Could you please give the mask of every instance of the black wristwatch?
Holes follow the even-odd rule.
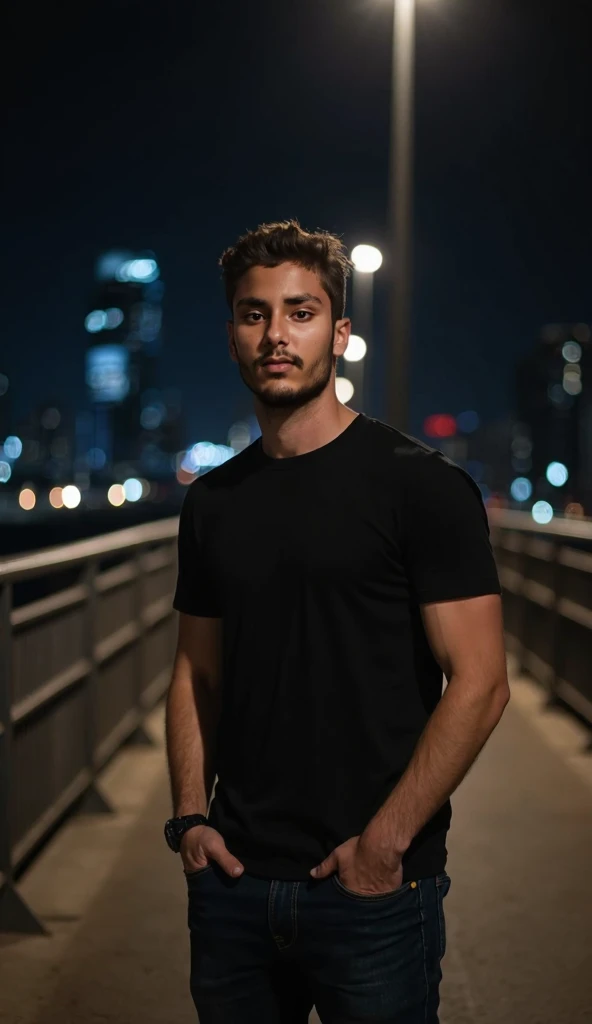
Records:
[[[190,829],[199,825],[209,825],[208,820],[203,814],[195,814],[177,817],[170,819],[165,823],[164,832],[166,841],[170,849],[174,852],[178,853],[183,835]]]

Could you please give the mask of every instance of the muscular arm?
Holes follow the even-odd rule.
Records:
[[[428,605],[421,609],[430,646],[448,681],[447,688],[423,731],[407,769],[385,803],[368,825],[364,835],[372,836],[372,841],[404,853],[414,837],[451,795],[462,780],[498,723],[510,696],[507,678],[500,597],[495,594],[474,598]]]
[[[220,706],[220,657],[221,619],[205,618],[180,613],[179,636],[172,677],[167,699],[166,714],[166,737],[174,816],[197,813],[206,814],[213,787],[215,772],[213,760]]]

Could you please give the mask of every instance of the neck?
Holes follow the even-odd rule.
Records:
[[[332,390],[327,396],[328,388],[322,395],[304,406],[293,409],[270,408],[256,399],[255,410],[262,434],[263,451],[273,458],[287,458],[305,454],[329,443],[345,430],[358,414],[340,403]]]

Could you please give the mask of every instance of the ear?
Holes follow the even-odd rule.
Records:
[[[226,324],[230,357],[234,362],[238,362],[238,359],[234,334],[234,324],[232,320],[228,320]]]
[[[333,339],[333,356],[338,357],[343,355],[347,348],[348,343],[351,330],[351,321],[348,317],[336,321]]]

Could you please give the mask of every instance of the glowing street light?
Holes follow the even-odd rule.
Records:
[[[79,506],[81,501],[81,493],[78,487],[74,485],[68,485],[63,488],[61,497],[62,499],[63,506],[69,509],[73,509]]]
[[[363,244],[354,247],[351,254],[351,258],[355,269],[362,273],[373,273],[377,271],[382,264],[383,260],[382,254],[379,249],[371,245]]]
[[[353,363],[358,362],[365,357],[367,350],[367,345],[363,338],[357,335],[352,334],[349,339],[347,348],[343,356],[346,361]]]
[[[354,387],[351,381],[344,377],[336,377],[335,384],[338,401],[345,404],[350,401],[354,394]]]
[[[382,264],[383,257],[379,249],[372,245],[362,244],[355,246],[350,254],[354,266],[352,292],[352,315],[354,328],[362,334],[352,336],[347,351],[344,356],[346,361],[359,364],[352,371],[353,384],[358,399],[357,404],[360,411],[367,405],[368,398],[365,383],[368,379],[367,368],[367,360],[362,364],[362,360],[368,351],[366,343],[370,346],[370,355],[372,350],[373,336],[374,274]],[[360,350],[361,339],[366,339],[364,343],[364,351],[362,355],[356,355]]]

